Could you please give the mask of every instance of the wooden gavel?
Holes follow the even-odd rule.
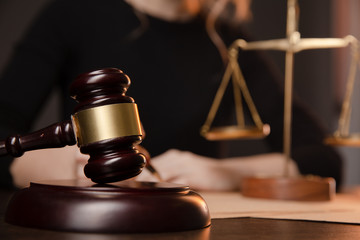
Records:
[[[130,84],[130,78],[120,70],[111,68],[80,74],[70,86],[70,94],[78,103],[74,110],[70,120],[54,124],[48,127],[26,135],[16,135],[8,137],[5,141],[0,141],[0,155],[4,155],[9,154],[15,157],[21,156],[24,152],[37,149],[65,147],[64,146],[78,144],[82,153],[91,155],[88,162],[85,166],[84,171],[86,176],[96,183],[106,183],[124,180],[138,175],[142,170],[145,165],[145,156],[134,147],[142,141],[142,131],[136,104],[134,100],[125,94]]]

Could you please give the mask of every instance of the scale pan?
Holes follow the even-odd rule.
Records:
[[[208,140],[222,140],[241,139],[262,138],[266,136],[270,133],[270,126],[267,124],[265,124],[260,128],[254,126],[248,127],[231,126],[219,127],[215,127],[209,130],[208,132],[204,133],[204,137]]]
[[[360,134],[352,134],[348,136],[332,136],[328,137],[325,139],[325,143],[329,145],[342,146],[360,147]]]

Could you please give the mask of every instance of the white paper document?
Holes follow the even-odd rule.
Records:
[[[346,223],[360,224],[360,197],[347,194],[337,194],[335,198],[330,201],[310,202],[275,200],[252,198],[244,197],[239,193],[235,192],[227,193],[221,193],[201,192],[200,194],[205,200],[208,205],[212,219],[219,218],[250,217],[263,218],[280,219],[303,220],[320,221]]]

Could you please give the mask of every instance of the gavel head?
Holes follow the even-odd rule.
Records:
[[[75,80],[70,87],[70,94],[78,103],[74,110],[72,117],[73,124],[78,145],[82,153],[91,155],[88,162],[85,166],[84,171],[86,176],[96,183],[106,183],[119,181],[133,177],[141,173],[142,169],[145,165],[145,156],[136,150],[135,145],[142,141],[142,132],[136,104],[133,99],[125,94],[130,84],[130,78],[119,69],[108,68],[79,75]]]

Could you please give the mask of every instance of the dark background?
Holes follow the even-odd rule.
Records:
[[[328,130],[330,135],[336,128],[341,102],[339,95],[339,88],[336,82],[334,64],[334,50],[324,49],[322,50],[311,50],[300,52],[295,55],[294,81],[294,91],[313,111],[320,119]],[[0,0],[0,72],[4,67],[14,46],[32,20],[41,9],[49,0]],[[284,38],[286,30],[286,14],[287,0],[253,0],[252,4],[253,16],[253,20],[247,25],[250,31],[256,40],[262,40],[280,38]],[[337,0],[299,0],[300,8],[300,19],[299,30],[302,38],[311,37],[334,37],[334,2]],[[36,129],[57,121],[58,115],[56,108],[58,101],[57,91],[55,90],[34,127]],[[284,72],[284,63],[285,53],[277,51],[267,52],[276,63],[279,68]],[[347,181],[351,183],[358,180],[351,180],[351,175]]]

